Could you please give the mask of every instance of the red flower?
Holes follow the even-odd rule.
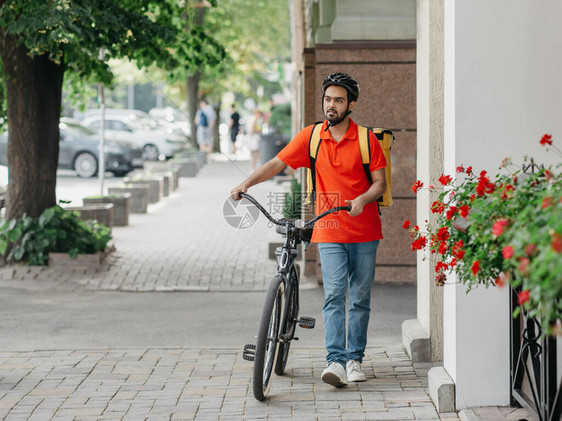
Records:
[[[447,279],[445,274],[443,273],[439,273],[436,277],[435,279],[436,285],[441,286],[443,286],[445,283],[446,279]]]
[[[512,258],[514,254],[514,250],[513,246],[509,245],[506,245],[502,250],[502,254],[503,258],[507,260]]]
[[[537,250],[537,245],[533,243],[529,243],[531,244],[527,244],[524,249],[525,254],[530,257],[531,256],[535,254]]]
[[[464,206],[460,206],[459,210],[461,217],[467,217],[469,213],[470,207],[467,205],[462,205]]]
[[[436,235],[437,239],[442,242],[444,242],[448,240],[450,233],[449,235],[448,227],[441,227],[438,231]]]
[[[442,174],[439,178],[439,182],[444,186],[450,184],[453,180],[451,176]]]
[[[487,172],[486,171],[482,171],[478,179],[478,183],[476,188],[476,192],[478,196],[482,196],[486,193],[490,194],[494,191],[496,187],[494,183],[493,184],[487,176],[486,177]]]
[[[550,196],[548,196],[544,198],[541,205],[541,209],[545,209],[548,207],[553,205],[554,203],[554,201],[552,197]]]
[[[426,246],[427,242],[427,238],[423,236],[420,236],[419,238],[412,242],[411,247],[412,251],[417,250],[415,249],[419,250],[423,249]]]
[[[550,181],[552,179],[553,175],[551,171],[547,170],[545,170],[545,176],[547,181]]]
[[[530,292],[529,290],[525,290],[518,293],[518,304],[521,305],[522,305],[530,299]]]
[[[552,239],[550,244],[552,249],[556,251],[557,253],[561,253],[562,251],[562,237],[559,233],[555,233],[552,235]]]
[[[449,265],[451,268],[456,266],[458,262],[457,261],[454,257],[449,263]]]
[[[464,245],[464,244],[463,240],[458,240],[460,241],[455,242],[453,246],[452,251],[453,254],[457,259],[462,260],[465,254],[465,251],[461,249]]]
[[[495,281],[495,285],[500,288],[502,288],[504,286],[504,282],[502,278],[500,277],[502,276],[498,276]]]
[[[466,168],[466,174],[469,175],[472,173],[472,166],[470,166]]]
[[[457,167],[456,170],[457,173],[463,173],[465,170],[463,166],[461,165]]]
[[[544,146],[547,145],[545,144],[552,145],[553,144],[552,137],[552,135],[548,134],[544,134],[540,140],[540,144]]]
[[[452,217],[456,214],[457,210],[458,209],[454,206],[452,206],[447,210],[446,214],[446,218],[447,220],[451,220]]]
[[[509,225],[509,221],[506,219],[500,219],[495,222],[492,227],[492,233],[497,237],[498,237],[504,232],[505,228]]]
[[[441,214],[445,209],[445,205],[439,201],[434,201],[432,205],[431,206],[432,213],[437,213]]]
[[[474,276],[480,271],[480,262],[477,260],[475,260],[472,265],[471,269]]]
[[[508,185],[504,186],[501,198],[503,199],[507,199],[510,191],[514,191],[515,190],[513,185],[510,184],[506,184]]]
[[[410,226],[410,221],[408,220],[406,220],[403,225],[403,229],[408,229]]]
[[[440,254],[444,254],[447,251],[448,247],[446,243],[444,242],[442,242],[439,244],[438,251]]]
[[[527,274],[528,270],[528,265],[530,264],[530,260],[528,258],[524,257],[520,259],[520,264],[518,268],[518,269],[523,275]]]
[[[435,268],[435,272],[437,273],[441,271],[444,271],[448,270],[448,265],[445,263],[440,261],[436,264]]]
[[[417,180],[412,186],[412,190],[415,194],[416,193],[423,187],[423,183],[421,181]]]

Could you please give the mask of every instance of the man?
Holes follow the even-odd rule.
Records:
[[[323,219],[323,223],[314,229],[312,241],[317,242],[320,254],[325,295],[323,309],[328,365],[321,375],[323,381],[336,387],[346,386],[348,381],[354,382],[365,381],[367,376],[360,370],[367,340],[367,331],[370,314],[370,293],[375,273],[376,250],[382,235],[381,224],[376,201],[386,191],[386,181],[384,169],[386,161],[379,143],[374,135],[369,130],[371,154],[370,170],[373,182],[369,183],[362,164],[356,124],[348,117],[356,104],[359,93],[357,82],[347,74],[337,72],[326,77],[322,86],[323,92],[322,105],[325,118],[321,132],[321,141],[316,160],[316,212],[319,213],[336,206],[352,205],[350,212],[338,212]],[[295,169],[299,167],[310,167],[309,140],[314,126],[307,126],[274,158],[259,168],[231,192],[233,198],[237,199],[240,192],[246,192],[251,186],[269,179],[288,165]],[[346,323],[345,300],[348,286],[349,290],[349,306],[346,342]]]
[[[231,104],[231,114],[229,124],[230,132],[230,136],[233,149],[233,154],[236,155],[236,142],[237,138],[240,128],[240,115],[237,111],[236,104]]]
[[[205,151],[208,155],[212,152],[213,142],[213,129],[216,118],[216,114],[212,107],[208,105],[205,99],[200,100],[200,109],[196,112],[195,121],[197,128],[197,135],[196,139],[201,151]]]

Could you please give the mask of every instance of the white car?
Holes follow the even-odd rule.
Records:
[[[189,139],[191,136],[191,125],[187,114],[175,108],[169,107],[163,108],[155,108],[151,109],[148,113],[149,116],[159,121],[159,123],[171,128],[176,132],[185,134]]]
[[[120,113],[114,113],[110,111],[105,116],[105,134],[108,140],[125,140],[143,147],[144,159],[154,161],[160,159],[170,158],[187,147],[187,140],[185,136],[172,133],[164,129],[154,128],[147,121],[143,121],[140,116],[136,118],[132,118],[131,113],[122,112]],[[92,113],[82,121],[83,125],[99,133],[102,124],[101,119],[101,113]]]

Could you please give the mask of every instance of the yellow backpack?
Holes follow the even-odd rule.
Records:
[[[392,149],[395,139],[394,133],[391,130],[379,128],[371,128],[358,126],[358,137],[363,167],[370,183],[372,183],[372,176],[369,168],[370,162],[370,145],[368,131],[370,130],[374,133],[382,148],[387,164],[385,168],[385,172],[387,187],[386,192],[377,200],[379,207],[387,207],[392,205],[393,201],[392,196],[391,159],[390,150]],[[316,196],[316,175],[315,166],[316,158],[321,143],[320,132],[323,123],[317,123],[312,131],[309,142],[309,147],[310,169],[307,173],[307,204],[314,204]]]

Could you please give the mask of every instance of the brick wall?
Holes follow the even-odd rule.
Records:
[[[396,142],[392,152],[392,185],[394,202],[393,206],[382,210],[382,218],[384,240],[379,244],[375,282],[416,282],[416,255],[410,250],[409,234],[401,228],[404,220],[415,221],[416,213],[415,194],[410,190],[416,176],[416,56],[415,41],[366,41],[364,42],[343,42],[317,45],[304,51],[304,124],[307,125],[323,119],[321,104],[322,93],[321,83],[325,76],[333,72],[340,71],[350,74],[358,81],[360,88],[360,96],[352,117],[357,124],[388,128],[395,132]],[[310,276],[315,274],[321,279],[316,247],[311,246],[306,254],[305,273]]]

